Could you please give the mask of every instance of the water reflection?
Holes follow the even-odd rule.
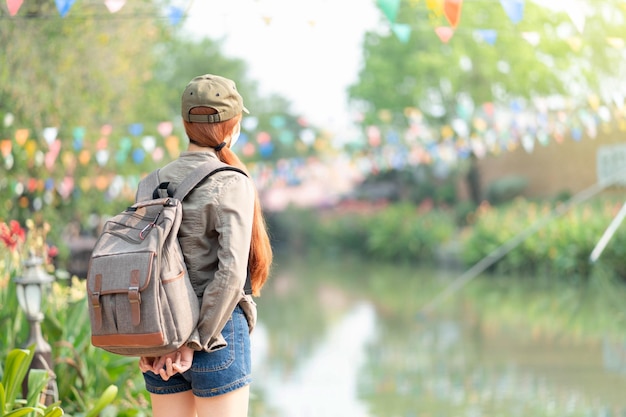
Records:
[[[267,349],[266,326],[261,326],[261,335],[255,335],[255,343],[260,345],[261,354],[255,358],[255,374],[257,381],[261,379],[261,384],[267,391],[266,401],[281,411],[282,416],[330,416],[339,415],[344,416],[365,417],[370,415],[364,402],[358,399],[356,395],[359,379],[359,370],[366,365],[366,347],[374,334],[374,326],[375,314],[372,306],[366,303],[362,303],[355,306],[331,325],[321,343],[290,372],[279,372],[266,366]]]
[[[283,264],[259,301],[260,323],[253,336],[254,356],[253,415],[262,417],[323,416],[362,417],[459,416],[476,417],[537,416],[626,416],[626,352],[624,343],[611,338],[567,338],[560,332],[538,334],[531,326],[485,319],[469,301],[458,298],[436,316],[426,318],[418,315],[419,307],[440,286],[441,272],[416,270],[406,267],[385,267],[314,263]]]

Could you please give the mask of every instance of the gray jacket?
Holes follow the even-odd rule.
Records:
[[[222,171],[211,176],[188,195],[183,202],[183,220],[178,234],[192,284],[201,305],[199,323],[186,345],[196,350],[212,351],[223,347],[227,344],[221,333],[233,310],[239,304],[246,315],[250,333],[256,324],[256,306],[251,296],[245,294],[244,290],[250,246],[255,193],[252,180],[238,172],[230,171]],[[217,158],[214,150],[210,149],[204,152],[182,152],[179,158],[163,167],[159,172],[159,181],[164,182],[169,181],[175,188],[190,171],[211,158]]]

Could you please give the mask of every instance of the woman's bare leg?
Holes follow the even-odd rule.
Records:
[[[249,385],[222,395],[207,398],[199,397],[195,397],[195,403],[198,417],[246,417],[248,413],[249,393]]]
[[[150,394],[153,413],[153,417],[196,417],[196,406],[193,395],[191,390],[174,394]]]

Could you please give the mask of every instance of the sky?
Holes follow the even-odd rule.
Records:
[[[380,22],[380,13],[372,0],[194,0],[188,9],[185,30],[195,35],[225,40],[222,51],[225,55],[243,60],[248,64],[249,77],[259,83],[262,94],[277,93],[293,103],[293,112],[302,115],[313,125],[325,128],[339,135],[356,135],[347,104],[346,87],[356,81],[362,62],[362,41],[365,31],[375,28]]]

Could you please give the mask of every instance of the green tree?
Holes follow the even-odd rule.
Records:
[[[385,26],[391,30],[372,31],[366,34],[363,48],[364,64],[357,82],[349,88],[350,99],[364,109],[364,124],[380,123],[379,114],[381,110],[391,111],[394,124],[404,125],[407,121],[402,112],[407,108],[419,108],[433,124],[444,124],[459,116],[459,105],[477,106],[487,102],[507,104],[516,99],[525,100],[555,94],[564,94],[580,100],[586,99],[587,95],[610,87],[625,67],[620,51],[607,43],[607,38],[614,37],[623,39],[626,35],[626,9],[616,1],[593,3],[595,7],[589,10],[583,34],[579,34],[567,13],[548,9],[539,2],[526,2],[523,20],[516,25],[508,18],[499,2],[488,0],[465,1],[462,11],[460,23],[449,42],[444,44],[436,35],[435,28],[439,26],[449,26],[444,16],[429,11],[422,2],[402,1],[396,21]],[[410,26],[411,36],[405,43],[393,32],[394,24]],[[481,41],[481,36],[490,33],[483,30],[495,30],[498,36],[494,43]],[[525,41],[522,34],[535,33],[540,40],[537,46]]]
[[[262,159],[272,161],[282,158],[309,155],[315,152],[312,148],[305,146],[297,146],[298,138],[305,127],[298,122],[300,116],[291,112],[291,103],[280,95],[260,96],[258,81],[251,79],[247,74],[248,69],[246,60],[224,56],[221,45],[225,39],[193,38],[180,34],[159,47],[155,76],[151,81],[148,90],[157,93],[155,99],[165,100],[171,118],[176,120],[180,119],[180,95],[187,82],[196,76],[207,73],[218,74],[235,80],[238,88],[244,98],[245,105],[250,111],[250,117],[255,117],[258,121],[254,129],[244,130],[253,143],[260,132],[267,132],[272,138],[272,152],[260,155],[257,153],[249,158],[242,154],[243,159],[250,161]]]
[[[10,113],[15,116],[15,125],[32,128],[37,134],[46,126],[75,126],[98,127],[104,123],[124,123],[141,113],[146,106],[143,102],[143,85],[151,79],[155,56],[152,52],[167,34],[168,28],[165,21],[158,18],[157,3],[152,0],[131,1],[117,14],[110,14],[102,3],[77,2],[65,17],[60,16],[53,2],[39,0],[26,2],[15,17],[10,17],[4,8],[0,8],[0,43],[3,49],[0,55],[0,116]],[[7,128],[0,124],[0,134],[11,136]]]

